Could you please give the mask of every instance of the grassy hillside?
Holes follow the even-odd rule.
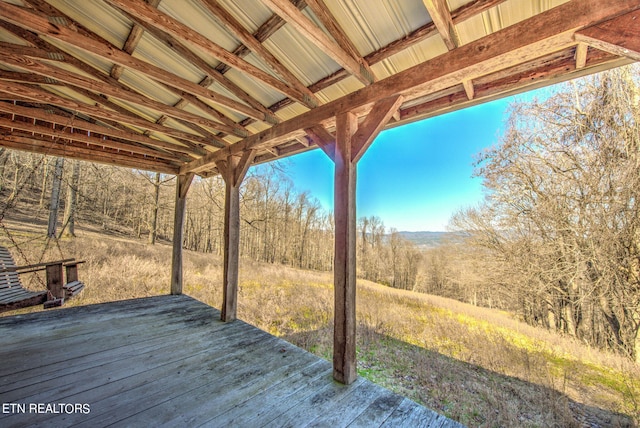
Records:
[[[475,307],[452,300],[393,289],[362,280],[358,285],[358,355],[360,375],[409,397],[439,412],[470,426],[637,426],[640,409],[640,367],[616,356],[594,350],[572,340],[520,323],[507,313]],[[333,303],[332,274],[324,272],[313,272],[242,260],[240,274],[239,317],[323,357],[331,359]],[[77,239],[50,243],[44,258],[73,257],[88,260],[81,268],[81,277],[87,285],[85,291],[67,305],[80,305],[168,293],[171,247],[160,244],[154,246],[84,231]],[[221,300],[221,259],[217,256],[185,252],[185,293],[218,308]],[[14,235],[25,243],[20,246],[31,264],[43,256],[43,242],[30,226],[14,226]],[[38,279],[32,278],[30,286],[39,288]],[[0,240],[5,246],[8,240],[3,236]]]

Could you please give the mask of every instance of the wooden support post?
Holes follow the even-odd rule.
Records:
[[[182,253],[184,217],[186,208],[186,196],[190,185],[195,174],[191,173],[184,175],[178,175],[176,183],[176,195],[174,217],[173,246],[172,259],[171,284],[171,289],[170,294],[175,295],[182,294],[183,277],[182,262]]]
[[[55,300],[56,299],[60,299],[65,297],[65,293],[63,287],[63,268],[62,263],[55,263],[57,264],[46,265],[46,278],[47,288]]]
[[[335,167],[334,209],[335,221],[334,293],[335,297],[334,328],[333,376],[337,381],[348,384],[356,380],[356,310],[355,306],[356,288],[356,209],[355,202],[356,180],[356,162],[352,161],[352,138],[357,130],[357,117],[351,112],[338,116],[336,124]]]
[[[335,228],[334,269],[334,296],[335,300],[334,321],[333,379],[346,384],[354,382],[357,376],[356,355],[356,185],[357,163],[382,129],[398,110],[404,99],[400,96],[393,96],[377,102],[359,126],[357,118],[351,111],[337,116],[335,144],[330,141],[331,135],[320,126],[314,127],[307,130],[312,140],[322,148],[335,163],[334,206]]]
[[[229,156],[226,160],[217,162],[216,165],[225,182],[225,207],[224,230],[224,258],[223,281],[223,301],[221,311],[221,321],[228,322],[235,320],[237,316],[237,305],[238,283],[240,227],[240,203],[239,192],[242,181],[255,155],[255,151],[244,152],[243,156]]]

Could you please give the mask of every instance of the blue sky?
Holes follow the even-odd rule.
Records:
[[[400,231],[444,231],[452,214],[460,208],[476,205],[483,199],[481,178],[472,178],[474,157],[484,149],[498,143],[506,120],[506,110],[513,97],[481,105],[384,131],[376,139],[358,164],[357,199],[356,204],[358,217],[375,215],[381,218],[387,228],[394,228]],[[314,150],[287,158],[283,163],[298,192],[307,191],[316,198],[326,211],[333,212],[333,164],[321,150]],[[549,89],[518,96],[527,99],[548,93]]]

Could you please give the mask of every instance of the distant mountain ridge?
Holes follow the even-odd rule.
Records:
[[[443,232],[421,231],[410,232],[408,231],[402,231],[398,233],[404,238],[412,242],[422,249],[428,249],[435,248],[446,243],[452,243],[450,242],[458,243],[462,242],[464,235],[462,232]]]

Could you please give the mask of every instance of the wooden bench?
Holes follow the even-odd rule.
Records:
[[[57,302],[57,304],[52,304],[48,306],[59,306],[63,301],[76,295],[82,291],[84,284],[78,280],[77,265],[84,262],[71,259],[61,260],[24,266],[17,266],[7,248],[0,246],[0,312],[42,304],[47,308],[47,302]],[[45,271],[46,275],[47,290],[41,291],[31,291],[24,289],[18,275],[30,272]],[[63,267],[66,274],[66,283],[63,282]]]

